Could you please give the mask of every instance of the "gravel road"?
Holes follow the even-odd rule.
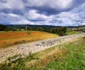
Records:
[[[11,57],[15,55],[21,54],[23,56],[21,57],[28,56],[30,51],[32,53],[38,52],[42,50],[44,50],[51,47],[64,43],[69,42],[80,37],[84,37],[85,35],[85,33],[80,33],[82,34],[76,34],[68,36],[64,36],[57,38],[53,38],[39,41],[29,43],[23,44],[18,45],[6,48],[0,48],[0,63],[4,61],[9,57]]]

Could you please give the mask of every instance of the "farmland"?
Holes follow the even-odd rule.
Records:
[[[0,0],[0,70],[85,70],[85,0]]]
[[[83,62],[84,62],[84,55],[83,57],[85,46],[85,33],[82,31],[76,31],[70,28],[65,27],[43,26],[28,26],[20,27],[22,26],[12,28],[12,26],[1,28],[0,35],[0,70],[57,70],[75,70],[79,69],[81,70],[85,70],[84,66],[85,66]],[[77,67],[78,65],[78,69]]]
[[[6,56],[11,55],[14,57],[10,57],[8,58],[9,64],[8,62],[3,64],[0,64],[0,69],[3,70],[47,70],[52,69],[50,70],[54,69],[53,70],[59,69],[57,70],[74,70],[78,69],[83,70],[85,69],[84,61],[85,61],[84,55],[85,57],[84,53],[85,55],[85,33],[81,34],[77,34],[69,36],[66,36],[62,37],[55,40],[55,37],[53,40],[49,39],[50,40],[45,40],[29,44],[17,45],[19,46],[14,47],[10,47],[7,49],[0,50],[0,52],[1,52],[5,53],[3,54],[3,58],[2,56],[0,57],[4,59],[0,59],[2,60],[5,59]],[[25,52],[26,54],[27,54],[28,50],[32,50],[32,53],[34,49],[34,52],[36,51],[35,50],[39,50],[39,48],[44,48],[49,47],[51,47],[44,50],[40,49],[41,50],[43,51],[37,52],[32,54],[30,52],[29,56],[27,56],[21,59],[21,56],[23,55],[18,55],[20,54],[13,56],[13,54],[17,52],[19,52],[17,53],[22,53],[24,55]],[[48,42],[52,41],[53,41],[54,44],[54,41],[56,41],[55,44],[56,42],[56,46],[52,47],[46,45],[49,43],[50,46],[50,43]],[[60,44],[58,45],[57,46],[58,42],[59,39],[61,40]],[[40,45],[34,46],[32,49],[32,46],[37,44],[37,43]],[[43,42],[45,41],[45,43],[43,44],[41,43]],[[44,45],[45,46],[41,46],[41,44]],[[13,60],[17,58],[18,58],[17,60]],[[24,52],[23,53],[24,49],[26,51]],[[12,52],[14,51],[17,50],[16,51],[16,52]],[[27,46],[30,45],[29,47]],[[14,49],[15,47],[15,50]]]
[[[30,32],[23,31],[19,32],[15,31],[17,32],[0,32],[0,47],[8,47],[9,46],[18,44],[23,43],[36,41],[50,38],[59,37],[58,35],[48,33],[44,32],[34,31],[28,31]]]

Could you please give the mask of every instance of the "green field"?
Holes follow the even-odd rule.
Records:
[[[75,31],[68,29],[67,28],[66,35],[78,34],[83,32],[80,31]]]
[[[63,57],[59,59],[57,59],[53,61],[49,62],[50,63],[46,65],[43,69],[44,70],[50,70],[48,69],[53,70],[85,70],[85,54],[84,56],[85,52],[85,37],[84,40],[82,40],[69,44],[64,47],[67,48],[68,51],[66,55]]]

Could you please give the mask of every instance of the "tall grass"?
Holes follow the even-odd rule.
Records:
[[[85,52],[85,40],[80,40],[82,41],[79,41],[69,44],[65,46],[68,50],[68,54],[67,52],[66,56],[63,57],[63,58],[53,61],[50,62],[47,66],[42,69],[45,70],[85,70],[85,62],[84,64],[85,60],[85,56],[82,54],[85,54],[84,50]]]

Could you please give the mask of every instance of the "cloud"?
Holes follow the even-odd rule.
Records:
[[[31,10],[29,11],[25,14],[25,18],[32,21],[32,20],[39,21],[44,21],[49,19],[53,17],[51,16],[46,16],[48,15],[38,13],[37,10]]]
[[[11,16],[10,17],[20,18],[18,15],[11,13],[7,15]]]
[[[10,24],[12,24],[16,25],[23,24],[27,24],[34,25],[36,23],[32,22],[31,22],[25,19],[23,19],[19,21],[15,21]]]
[[[82,0],[0,0],[0,22],[6,24],[30,24],[35,25],[33,24],[40,25],[54,25],[61,26],[59,25],[64,26],[64,25],[66,26],[71,25],[69,26],[73,25],[77,25],[84,24],[85,20],[84,21],[85,17],[83,14],[85,14],[84,10],[85,6],[85,4],[81,6],[80,5],[85,2],[85,0],[80,1]]]
[[[65,25],[66,26],[73,26],[82,25],[83,23],[83,26],[85,22],[84,18],[85,20],[85,14],[84,16],[85,12],[85,9],[84,11],[85,5],[85,3],[80,6],[76,8],[75,8],[71,11],[67,12],[63,12],[57,15],[55,15],[54,19],[50,22],[53,23],[56,25],[56,24],[60,24],[61,26]]]
[[[71,9],[72,8],[73,0],[48,0],[50,1],[46,0],[32,0],[34,1],[30,0],[25,0],[26,1],[25,6],[27,9],[34,9],[39,11],[39,13],[43,13],[48,15],[51,14],[59,13],[59,12]],[[22,1],[24,2],[24,0]]]
[[[68,8],[72,6],[72,4],[73,0],[48,0],[50,1],[46,0],[32,0],[34,1],[30,0],[26,0],[28,1],[25,0],[26,1],[26,6],[31,7],[42,7],[45,6],[56,9],[57,11],[59,9],[60,10]],[[24,2],[24,0],[22,1]],[[45,8],[46,7],[44,7],[44,8]]]
[[[5,23],[9,22],[9,25],[11,21],[11,23],[15,21],[20,21],[23,17],[20,16],[12,13],[8,14],[4,13],[0,13],[0,22],[3,22],[1,23],[5,22]]]
[[[39,13],[43,13],[49,15],[59,13],[63,11],[67,11],[71,9],[78,4],[81,4],[82,2],[83,1],[79,2],[81,1],[79,0],[78,1],[76,5],[76,0],[32,0],[34,1],[30,0],[0,0],[0,10],[3,11],[8,11],[8,12],[12,11],[13,13],[13,10],[15,14],[15,11],[22,11],[23,10],[22,14],[23,13],[27,13],[25,12],[31,10],[29,9],[34,9],[38,11]]]
[[[20,0],[0,0],[0,9],[5,9],[3,8],[12,9],[23,9],[24,7],[23,2]]]

